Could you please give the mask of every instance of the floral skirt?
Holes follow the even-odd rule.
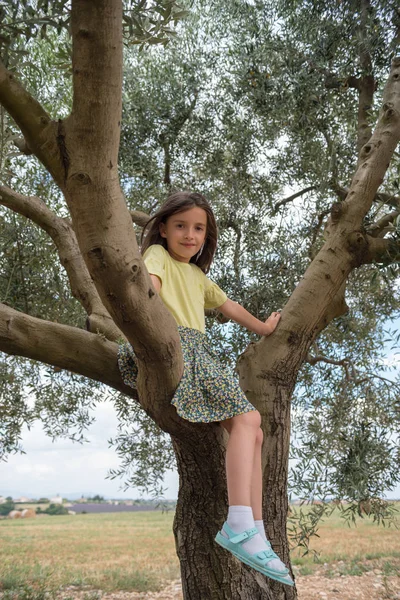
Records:
[[[218,356],[210,347],[206,335],[195,329],[178,326],[184,362],[184,373],[171,401],[180,416],[188,421],[197,422],[219,422],[239,414],[256,410],[254,406],[249,402],[241,389],[237,380],[232,373],[223,367]],[[138,370],[132,347],[129,343],[119,345],[118,356],[118,364],[124,383],[135,389]]]

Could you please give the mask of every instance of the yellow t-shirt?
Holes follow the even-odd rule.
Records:
[[[213,282],[207,277],[199,267],[192,263],[181,262],[173,259],[165,248],[157,243],[147,249],[143,257],[146,266],[150,274],[156,275],[162,282],[160,297],[174,317],[178,325],[195,329],[205,332],[205,322],[204,309],[210,309],[220,307],[227,299],[227,295]]]

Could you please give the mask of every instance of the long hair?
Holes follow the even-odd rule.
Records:
[[[204,209],[207,215],[207,224],[203,250],[196,253],[189,261],[195,264],[205,273],[209,271],[217,246],[217,227],[214,214],[208,202],[204,196],[199,193],[187,192],[175,192],[170,195],[162,206],[152,218],[147,223],[142,231],[141,242],[141,253],[143,254],[151,245],[158,244],[167,249],[167,244],[166,239],[161,236],[159,229],[159,223],[166,223],[169,217],[177,213],[183,212],[193,207],[198,207]]]

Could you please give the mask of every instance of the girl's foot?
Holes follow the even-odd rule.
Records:
[[[248,544],[259,533],[256,527],[245,530],[238,534],[233,531],[225,521],[221,532],[217,533],[215,540],[217,543],[229,551],[243,562],[267,576],[284,584],[292,586],[295,585],[289,574],[288,570],[273,551],[268,542],[264,542],[264,549],[259,551],[251,552],[245,548],[245,544]],[[273,569],[273,565],[278,567]]]
[[[255,527],[255,523],[251,506],[239,505],[230,505],[226,522],[230,529],[237,534],[245,530],[251,529]],[[251,538],[243,543],[243,548],[250,554],[252,554],[266,550],[266,545],[262,535],[258,531]],[[222,528],[221,534],[228,539],[228,536]],[[284,568],[286,572],[288,571]]]
[[[269,549],[271,549],[271,544],[268,540],[266,536],[265,528],[263,520],[254,520],[256,529],[257,528],[258,532],[266,544]],[[277,559],[273,559],[270,563],[270,567],[275,570],[281,570],[288,571],[283,562],[277,557]]]

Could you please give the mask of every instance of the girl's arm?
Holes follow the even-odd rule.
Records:
[[[161,281],[158,276],[151,274],[150,273],[150,277],[154,287],[156,289],[157,293],[159,293],[161,289]]]
[[[226,302],[216,309],[223,314],[223,315],[235,321],[243,326],[259,335],[266,336],[271,334],[275,329],[280,319],[280,313],[274,311],[265,322],[261,321],[255,317],[239,304],[227,298]]]

